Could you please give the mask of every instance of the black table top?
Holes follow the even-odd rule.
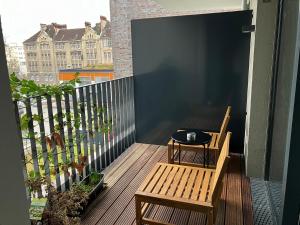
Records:
[[[208,134],[198,129],[186,129],[182,130],[179,130],[174,133],[171,138],[178,143],[188,145],[201,145],[208,144],[211,140],[212,137]],[[195,132],[196,134],[196,140],[190,141],[187,140],[187,133],[189,133],[190,132]]]

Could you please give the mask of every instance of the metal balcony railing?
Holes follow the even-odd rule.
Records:
[[[127,148],[135,141],[134,104],[133,77],[126,77],[110,81],[78,87],[71,93],[64,93],[61,95],[49,96],[38,96],[33,98],[29,98],[24,101],[14,102],[17,121],[19,128],[19,133],[22,137],[22,146],[21,153],[23,164],[23,173],[26,180],[29,173],[33,172],[39,175],[44,175],[51,178],[51,182],[59,191],[68,189],[73,182],[81,180],[92,171],[100,171],[108,166]],[[78,171],[75,166],[63,170],[63,166],[79,162],[85,156],[85,164],[82,172]],[[61,139],[62,144],[55,142],[55,135]]]

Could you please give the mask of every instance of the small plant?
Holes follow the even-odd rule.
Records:
[[[44,177],[40,175],[40,173],[32,171],[29,174],[28,178],[25,182],[26,185],[29,189],[31,193],[35,194],[41,191],[41,186],[46,185],[47,183],[47,179]]]
[[[102,177],[102,174],[95,172],[91,172],[89,179],[89,184],[95,186],[93,185],[97,185],[100,181]]]
[[[71,187],[69,191],[62,192],[58,192],[54,187],[50,187],[48,195],[48,207],[44,215],[44,221],[43,219],[44,224],[49,225],[80,225],[80,215],[87,203],[88,198],[88,194],[81,185],[76,184]]]

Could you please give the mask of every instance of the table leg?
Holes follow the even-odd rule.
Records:
[[[206,166],[206,149],[204,144],[203,146],[203,150],[204,148],[203,155],[203,163],[205,169]]]
[[[175,142],[173,139],[173,146],[172,159],[173,164],[175,160],[175,152],[174,154],[175,150]]]
[[[207,163],[206,164],[208,169],[209,165],[209,152],[208,148],[206,148],[207,154]],[[204,146],[205,146],[205,145],[204,144]]]
[[[179,144],[179,150],[178,148],[179,153],[178,158],[179,156],[179,166],[180,164],[181,151],[181,146],[179,142],[178,146]]]

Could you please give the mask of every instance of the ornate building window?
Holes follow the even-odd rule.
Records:
[[[41,51],[42,50],[46,50],[50,49],[50,45],[47,43],[41,43],[40,46]]]
[[[96,48],[96,42],[94,41],[87,41],[86,43],[86,47],[87,49],[91,49]]]
[[[65,45],[65,43],[59,42],[57,43],[55,43],[55,47],[57,50],[61,50],[64,49]]]
[[[112,47],[112,40],[109,38],[107,38],[103,40],[103,46],[106,47]]]
[[[71,49],[81,49],[81,42],[77,41],[75,42],[71,42]]]

